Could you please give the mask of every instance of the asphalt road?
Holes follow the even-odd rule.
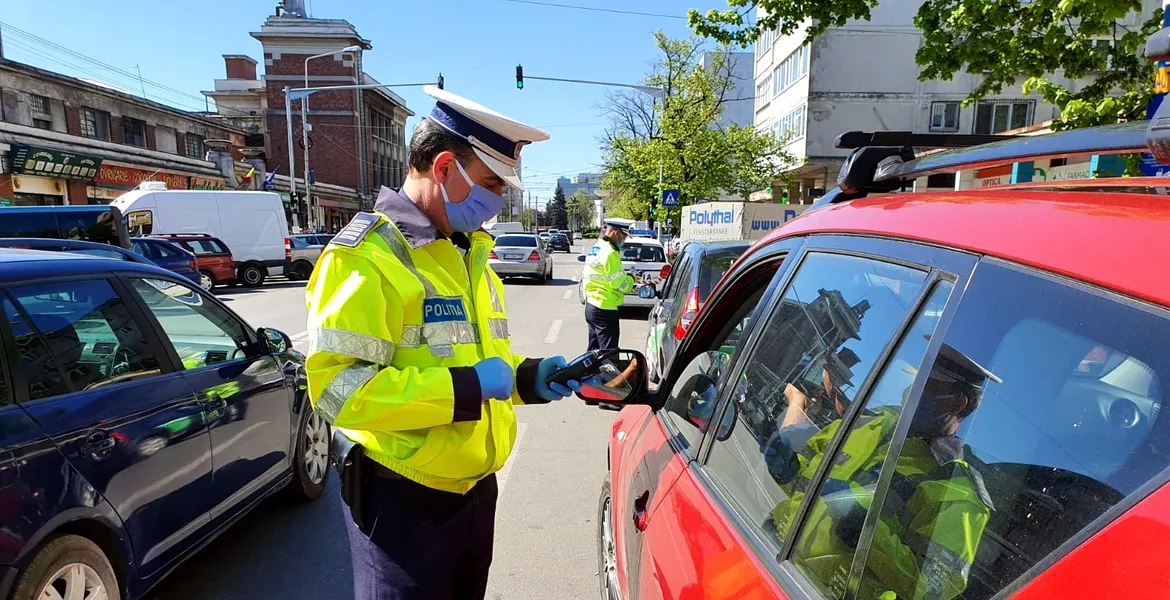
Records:
[[[605,474],[605,451],[614,412],[598,410],[572,397],[550,406],[517,407],[518,435],[515,450],[498,477],[501,492],[497,515],[495,552],[487,598],[503,600],[597,598],[596,517],[598,493]],[[266,502],[177,569],[150,594],[151,600],[215,599],[226,600],[267,597],[352,598],[352,579],[341,504],[334,475],[328,493],[316,503],[292,506],[276,498]],[[586,350],[586,329],[574,282],[582,267],[576,260],[578,246],[573,254],[556,254],[553,280],[544,285],[510,280],[505,287],[513,352],[534,357],[562,354],[571,359]],[[256,290],[220,290],[220,297],[254,325],[283,329],[305,350],[304,283],[278,281]],[[641,310],[622,315],[622,347],[641,350],[645,347],[646,312]]]

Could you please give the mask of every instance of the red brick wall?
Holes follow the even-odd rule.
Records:
[[[226,71],[228,79],[249,80],[253,80],[257,79],[256,63],[246,59],[240,58],[225,58]]]
[[[315,172],[315,181],[360,189],[361,181],[355,111],[355,92],[347,90],[334,92],[317,92],[310,97],[309,107],[313,111],[345,111],[346,115],[310,114],[309,121],[313,128],[311,135],[312,143],[309,153],[310,166]],[[286,122],[283,112],[268,117],[268,135],[267,162],[270,169],[279,167],[279,173],[289,174]],[[310,62],[310,86],[348,85],[353,81],[313,80],[318,76],[332,76],[353,77],[353,68],[329,57],[321,57]],[[286,55],[266,67],[266,75],[304,75],[304,60],[308,55]],[[299,102],[293,102],[293,146],[296,163],[296,176],[303,177],[304,165],[300,143],[302,132]],[[284,108],[285,103],[283,86],[300,87],[304,82],[270,81],[267,85],[268,106]]]

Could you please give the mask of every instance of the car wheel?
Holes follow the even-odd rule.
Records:
[[[266,275],[264,271],[260,266],[253,264],[248,264],[240,268],[238,278],[243,285],[247,287],[257,287],[263,284]]]
[[[606,474],[599,500],[598,529],[598,571],[600,598],[604,600],[621,600],[617,571],[616,546],[611,492],[610,475]]]
[[[306,280],[311,276],[313,267],[310,263],[302,261],[301,262],[295,263],[290,271],[290,279],[299,280]]]
[[[121,598],[119,584],[109,560],[98,546],[88,539],[75,535],[62,535],[50,539],[37,553],[22,574],[11,597],[14,600],[37,600],[54,598],[71,599],[75,598],[116,600]]]
[[[329,477],[329,456],[332,433],[329,424],[314,410],[307,406],[301,417],[301,424],[294,457],[294,476],[285,489],[287,496],[294,500],[303,502],[317,499],[323,494]]]
[[[210,271],[199,271],[199,286],[205,291],[210,291],[215,287],[216,283],[214,276]]]

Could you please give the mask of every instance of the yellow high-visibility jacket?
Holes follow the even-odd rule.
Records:
[[[407,478],[431,488],[465,494],[480,480],[503,467],[517,435],[513,404],[543,402],[533,392],[537,362],[511,353],[501,280],[486,266],[493,239],[483,231],[470,235],[470,248],[465,255],[449,240],[442,237],[413,248],[395,224],[382,213],[361,213],[324,249],[307,287],[309,350],[306,365],[309,392],[314,408],[346,436],[363,446],[368,457]],[[511,400],[481,400],[479,381],[472,366],[486,357],[501,357],[519,373]]]
[[[635,282],[632,276],[623,270],[620,253],[608,238],[602,237],[589,251],[586,258],[586,266],[583,272],[584,290],[587,303],[603,310],[616,310],[623,304],[625,292],[632,290]]]

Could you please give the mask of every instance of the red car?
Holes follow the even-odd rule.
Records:
[[[846,184],[748,250],[714,289],[655,391],[647,389],[644,372],[628,377],[621,393],[586,387],[583,398],[627,403],[613,424],[598,519],[601,596],[608,600],[753,600],[790,598],[949,599],[1165,598],[1170,572],[1170,413],[1161,410],[1170,394],[1170,209],[1165,178],[1123,178],[1026,184],[956,192],[884,193],[928,174],[996,164],[1145,150],[1144,123],[1065,133],[914,159],[908,148],[931,145],[916,136],[881,148],[857,146],[838,180]],[[637,372],[637,352],[616,369]]]
[[[199,285],[205,290],[209,291],[220,285],[234,286],[236,282],[236,269],[233,256],[229,248],[219,239],[208,234],[163,234],[151,236],[171,241],[194,253],[197,259],[197,265],[200,275]]]

